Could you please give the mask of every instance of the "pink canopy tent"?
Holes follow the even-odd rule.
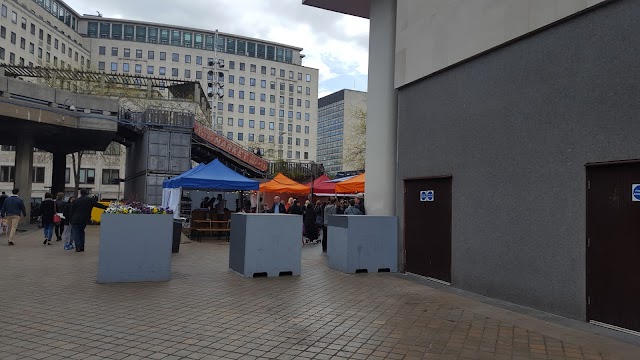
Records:
[[[336,183],[327,182],[332,180],[324,174],[313,182],[313,190],[314,194],[334,194],[335,192]],[[308,182],[310,183],[304,184],[310,188],[312,187],[312,182]]]

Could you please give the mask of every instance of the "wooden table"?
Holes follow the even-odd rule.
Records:
[[[194,237],[197,241],[201,241],[201,235],[204,233],[223,235],[226,237],[227,241],[229,240],[230,232],[230,220],[191,220],[191,234],[193,239]]]

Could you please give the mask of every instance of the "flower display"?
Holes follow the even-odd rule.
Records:
[[[173,211],[171,209],[167,209],[160,207],[143,204],[139,202],[112,202],[109,206],[105,211],[105,213],[114,214],[166,214],[173,214]]]

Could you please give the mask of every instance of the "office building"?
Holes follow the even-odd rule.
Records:
[[[141,76],[165,77],[169,79],[191,79],[200,81],[205,90],[213,79],[208,62],[214,58],[214,48],[225,65],[216,80],[224,85],[224,97],[212,104],[216,108],[213,124],[215,130],[249,149],[258,148],[269,159],[280,158],[293,161],[312,161],[316,159],[317,108],[318,88],[318,70],[301,65],[304,57],[301,48],[219,32],[215,46],[215,31],[148,22],[114,19],[79,14],[63,2],[50,0],[18,1],[0,0],[0,62],[16,65],[54,67],[69,69],[84,69]]]
[[[367,111],[366,100],[366,92],[345,89],[318,99],[318,131],[317,135],[318,147],[318,162],[322,163],[326,172],[334,175],[339,172],[360,170],[364,169],[364,156],[360,157],[358,152],[364,148],[364,129]]]
[[[636,66],[640,53],[637,41],[640,2],[633,0],[476,0],[472,1],[376,0],[349,2],[334,0],[303,0],[307,4],[370,19],[370,41],[366,171],[367,213],[399,217],[398,248],[403,269],[459,288],[568,317],[640,332],[640,286],[636,280],[640,275],[640,245],[636,231],[640,200],[640,145],[634,136],[640,132],[637,95],[640,76]]]

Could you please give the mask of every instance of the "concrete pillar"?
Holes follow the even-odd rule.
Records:
[[[394,87],[395,59],[395,35],[397,0],[371,0],[370,15],[369,65],[367,103],[366,154],[365,158],[366,176],[365,191],[367,215],[395,216],[395,190],[397,159],[397,92]]]
[[[64,192],[65,188],[66,157],[66,153],[53,153],[53,164],[51,193],[53,194],[54,198],[58,192]]]
[[[28,224],[30,219],[30,208],[32,188],[33,156],[33,150],[34,144],[32,139],[28,138],[21,138],[16,147],[15,156],[15,174],[14,187],[19,189],[19,196],[23,199],[27,212],[27,217],[22,219],[21,223]]]

